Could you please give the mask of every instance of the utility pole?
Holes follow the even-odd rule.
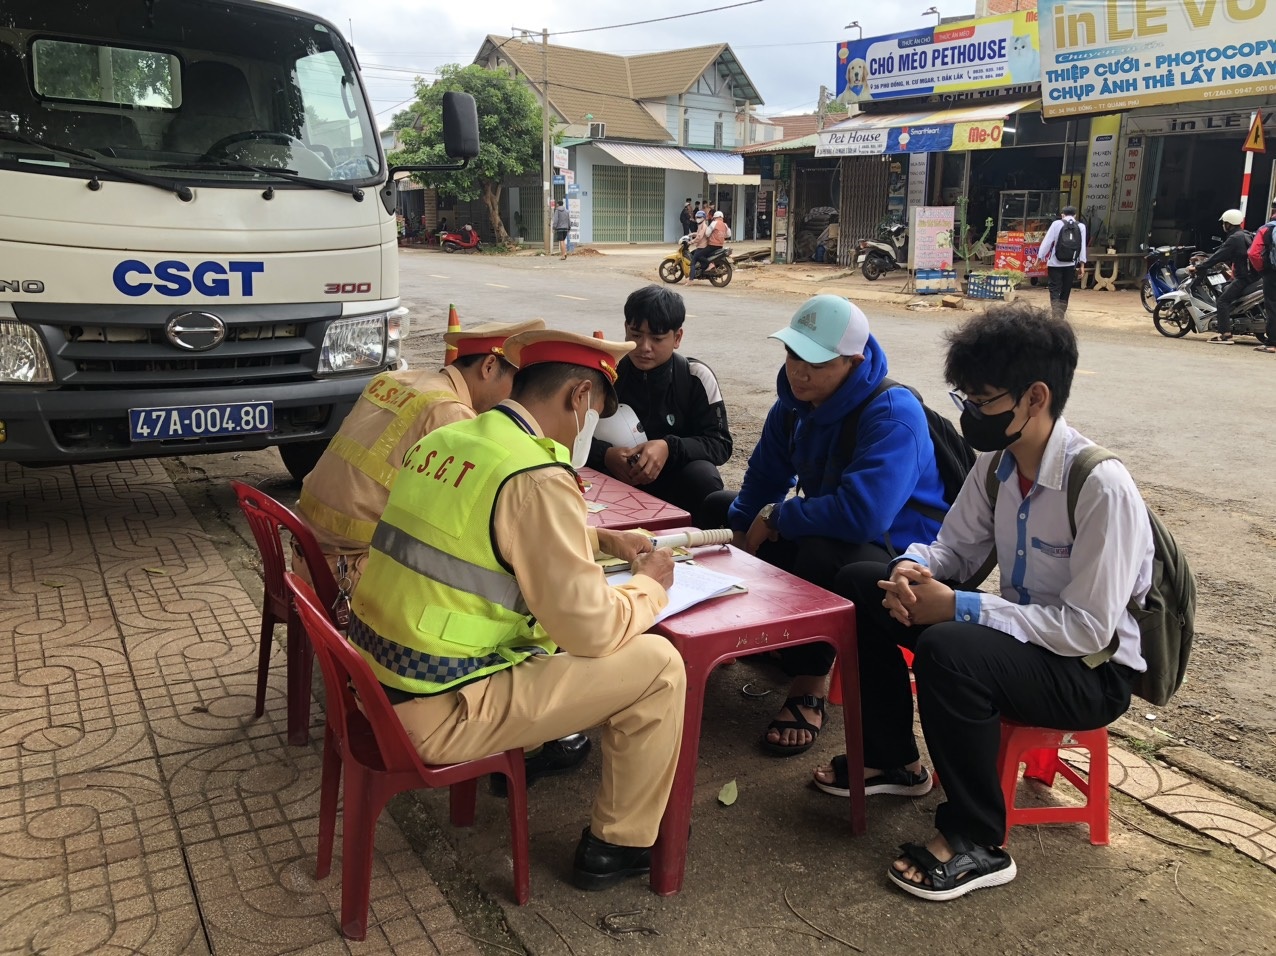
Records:
[[[829,96],[829,92],[826,85],[821,85],[820,90],[817,108],[817,130],[822,131],[824,127],[825,117],[825,107]]]
[[[544,27],[541,31],[542,45],[542,85],[541,90],[543,122],[542,135],[542,201],[541,205],[544,228],[543,233],[544,248],[546,255],[552,255],[551,215],[549,205],[552,194],[552,178],[549,121],[548,86],[549,67],[548,54],[548,29]],[[527,37],[534,36],[534,31],[516,27],[511,29]]]

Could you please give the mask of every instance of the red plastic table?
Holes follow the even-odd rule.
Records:
[[[614,478],[589,468],[579,469],[580,478],[589,486],[584,493],[585,500],[607,505],[604,510],[588,514],[588,524],[594,527],[616,530],[641,528],[652,532],[687,527],[692,523],[688,512]]]
[[[862,780],[863,762],[855,608],[852,603],[732,547],[696,549],[695,562],[709,569],[744,579],[749,592],[712,599],[657,624],[654,630],[668,638],[684,659],[687,678],[684,732],[672,790],[652,857],[651,888],[663,897],[679,892],[683,883],[706,681],[714,668],[723,661],[816,641],[830,642],[837,647],[844,709],[844,724],[849,780]],[[866,832],[866,808],[863,787],[853,787],[848,801],[852,834]]]

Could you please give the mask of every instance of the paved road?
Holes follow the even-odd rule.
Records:
[[[1276,421],[1276,361],[1245,346],[1210,347],[1201,336],[1172,341],[1156,333],[1148,316],[1126,298],[1122,312],[1079,328],[1082,360],[1066,415],[1071,423],[1124,457],[1147,496],[1188,550],[1201,582],[1200,638],[1190,685],[1170,708],[1156,714],[1161,726],[1220,757],[1276,778],[1276,719],[1267,693],[1276,682],[1276,614],[1269,610],[1276,595],[1276,508],[1263,491],[1276,468],[1276,456],[1265,422]],[[619,338],[624,297],[646,279],[654,282],[659,250],[577,258],[452,256],[413,249],[402,256],[403,293],[416,318],[407,353],[414,364],[438,362],[448,303],[455,303],[463,323],[544,317],[550,324],[586,333],[599,329]],[[725,470],[729,480],[738,480],[772,398],[782,348],[765,337],[786,322],[801,298],[769,292],[743,278],[725,290],[680,284],[689,312],[683,350],[711,364],[720,379],[737,441],[736,455]],[[865,303],[875,335],[888,351],[893,376],[918,388],[935,407],[953,415],[942,379],[943,335],[963,314],[949,310],[911,311],[895,304]]]

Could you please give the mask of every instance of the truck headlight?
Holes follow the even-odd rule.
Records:
[[[400,307],[388,313],[386,329],[387,333],[386,364],[397,363],[401,357],[401,349],[402,343],[408,336],[410,324],[408,308]]]
[[[43,342],[34,328],[22,322],[0,321],[0,384],[43,384],[52,382],[53,378],[47,352]]]
[[[336,320],[327,329],[321,351],[318,369],[319,374],[347,372],[384,367],[390,359],[386,356],[391,347],[395,350],[396,362],[398,346],[397,336],[392,346],[388,340],[389,315],[385,312],[371,315]]]

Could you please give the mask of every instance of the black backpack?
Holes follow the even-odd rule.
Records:
[[[1196,580],[1188,561],[1170,532],[1155,513],[1146,508],[1151,527],[1154,549],[1152,580],[1145,603],[1140,607],[1132,598],[1128,607],[1140,630],[1141,650],[1148,669],[1134,679],[1133,692],[1156,706],[1165,705],[1183,683],[1194,638],[1194,617],[1196,602]],[[1073,539],[1076,535],[1075,509],[1082,488],[1096,465],[1118,456],[1094,444],[1078,454],[1070,467],[1067,488],[1067,508]],[[994,513],[1000,484],[996,476],[1004,453],[998,451],[992,458],[985,480],[985,492]],[[1108,648],[1082,658],[1088,667],[1094,668],[1111,659],[1118,647],[1118,639],[1115,634]],[[986,563],[962,588],[976,588],[996,565],[997,556],[995,546]]]
[[[857,442],[859,424],[864,409],[883,393],[895,387],[907,388],[922,406],[935,453],[936,464],[943,488],[943,499],[950,505],[954,502],[976,458],[975,452],[949,420],[926,405],[920,394],[914,388],[884,377],[868,398],[844,419],[836,450],[836,461],[831,462],[843,471],[853,458]],[[942,522],[947,511],[910,500],[908,506],[927,517]],[[787,416],[790,450],[793,445],[796,416],[791,410]]]
[[[1054,255],[1057,260],[1066,264],[1075,264],[1080,256],[1082,246],[1081,227],[1075,220],[1064,220],[1054,251]]]

